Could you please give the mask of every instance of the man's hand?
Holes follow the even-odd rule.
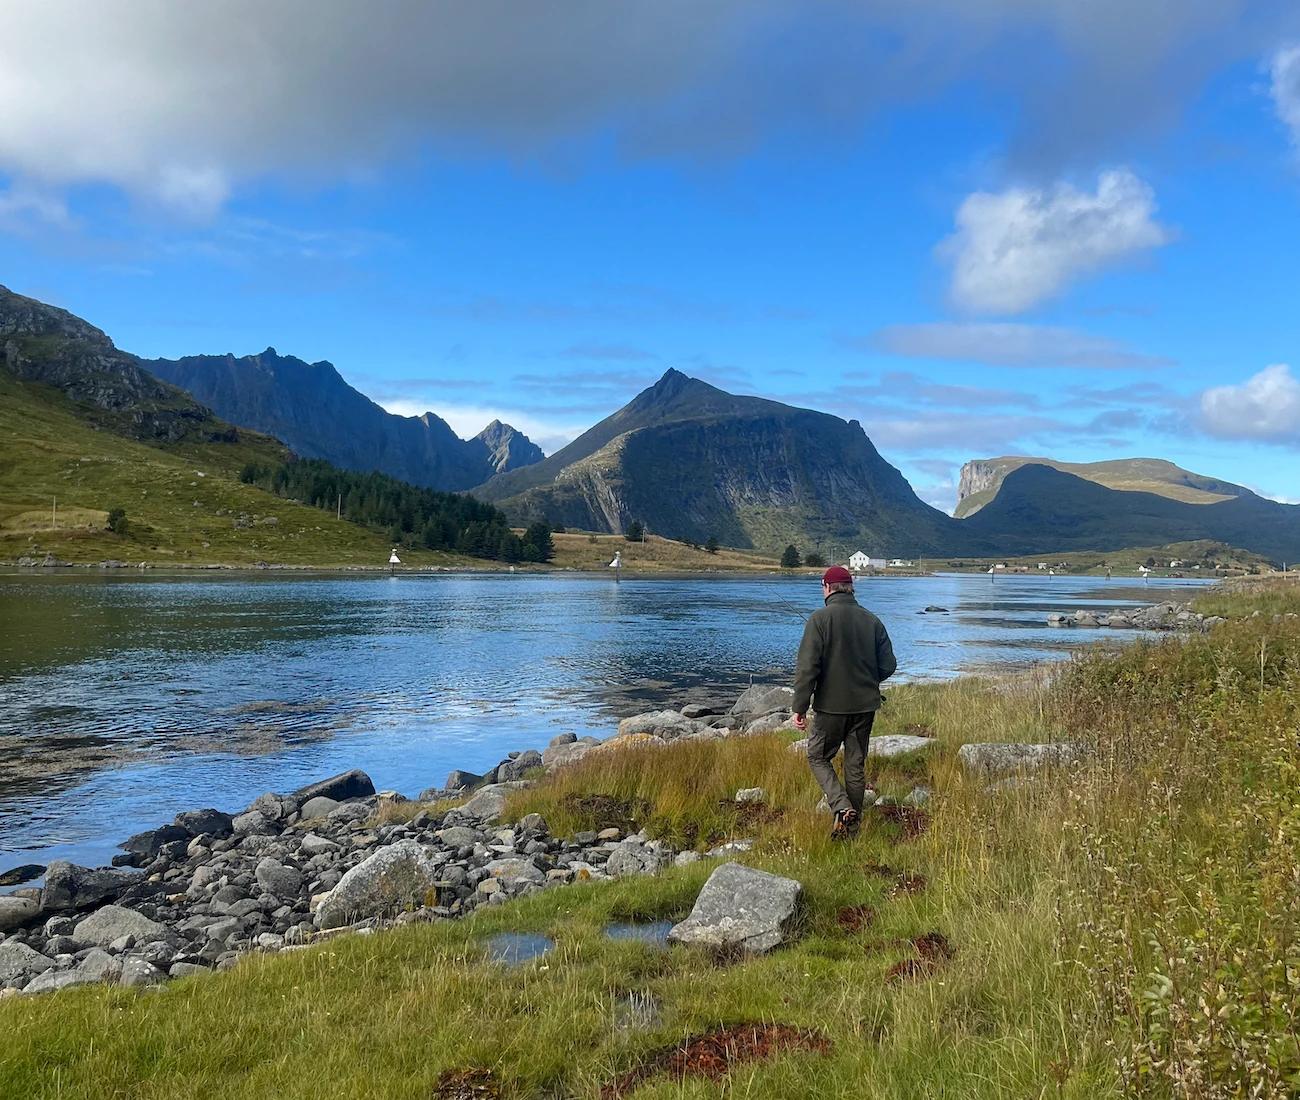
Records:
[[[799,731],[806,731],[807,727],[807,722],[805,714],[799,713],[792,713],[792,721],[795,729]]]

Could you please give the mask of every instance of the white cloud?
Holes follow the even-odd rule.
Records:
[[[17,233],[26,232],[38,224],[66,229],[73,225],[73,220],[64,202],[61,198],[36,189],[25,187],[16,187],[0,191],[0,230]]]
[[[937,322],[886,326],[873,335],[869,346],[892,354],[918,358],[958,361],[1005,367],[1061,367],[1107,369],[1141,368],[1169,365],[1169,360],[1135,352],[1112,340],[1069,328],[1008,322]]]
[[[416,399],[402,398],[378,401],[387,411],[400,416],[419,417],[429,410],[446,421],[458,436],[467,439],[476,435],[493,420],[499,420],[524,433],[546,453],[551,454],[573,440],[591,425],[585,424],[579,427],[549,419],[543,415],[491,405],[450,404]]]
[[[1287,364],[1276,364],[1267,367],[1241,384],[1216,387],[1206,390],[1200,397],[1202,425],[1208,433],[1222,438],[1300,444],[1300,381],[1295,378]]]
[[[1049,188],[1014,187],[999,193],[977,192],[967,197],[956,212],[956,232],[939,246],[940,255],[952,263],[951,297],[959,307],[978,313],[1017,314],[1061,293],[1071,284],[1142,251],[1163,245],[1173,239],[1170,231],[1156,221],[1153,189],[1127,169],[1116,169],[1101,173],[1095,192],[1083,191],[1065,182]]]
[[[880,109],[933,97],[960,83],[997,84],[1019,126],[1010,137],[1013,159],[1053,171],[1115,155],[1130,137],[1168,125],[1211,75],[1241,57],[1258,56],[1283,36],[1294,0],[1249,0],[1092,0],[827,0],[813,5],[794,0],[658,0],[576,0],[562,5],[506,1],[388,0],[377,6],[364,0],[224,0],[220,3],[133,0],[128,4],[41,0],[14,6],[0,36],[0,173],[51,184],[105,182],[196,215],[213,209],[245,180],[270,175],[339,180],[363,178],[388,158],[418,150],[463,155],[485,150],[550,160],[593,134],[627,157],[714,159],[737,154],[779,133],[838,137]]]
[[[1288,128],[1293,143],[1300,149],[1300,43],[1279,49],[1273,56],[1270,64],[1271,94],[1278,117]]]

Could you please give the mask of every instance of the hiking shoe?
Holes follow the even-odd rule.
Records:
[[[839,811],[835,813],[830,837],[832,841],[841,841],[849,839],[851,835],[850,830],[849,817],[856,818],[856,814],[850,811]]]
[[[851,809],[843,812],[844,824],[846,832],[849,837],[855,837],[859,834],[862,822],[861,815],[856,811]]]

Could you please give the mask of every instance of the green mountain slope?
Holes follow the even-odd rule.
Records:
[[[635,519],[665,537],[702,542],[711,536],[728,545],[777,552],[789,542],[842,557],[861,546],[876,554],[917,555],[944,547],[950,519],[918,499],[900,473],[880,456],[858,423],[764,399],[732,395],[671,369],[654,385],[559,452],[537,464],[493,478],[474,493],[499,504],[518,523],[541,520],[594,531],[619,532]]]
[[[1084,463],[1069,463],[1041,457],[1005,456],[997,458],[973,460],[963,465],[959,480],[958,501],[954,514],[957,518],[965,518],[977,512],[996,496],[1006,476],[1015,470],[1030,464],[1047,466],[1115,490],[1145,492],[1192,504],[1207,504],[1223,501],[1249,492],[1240,486],[1188,471],[1168,461],[1150,458],[1133,458]]]

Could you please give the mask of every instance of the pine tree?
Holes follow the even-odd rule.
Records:
[[[710,535],[705,544],[706,551],[711,554],[716,554],[721,546],[716,536]]]
[[[626,541],[633,542],[643,542],[645,537],[645,532],[644,525],[638,520],[633,520],[628,525],[624,536]]]
[[[810,567],[820,568],[826,566],[826,559],[821,553],[814,551],[805,555],[803,559],[803,564]]]
[[[780,562],[781,568],[799,568],[802,564],[802,560],[798,550],[794,545],[788,545],[782,555]]]

